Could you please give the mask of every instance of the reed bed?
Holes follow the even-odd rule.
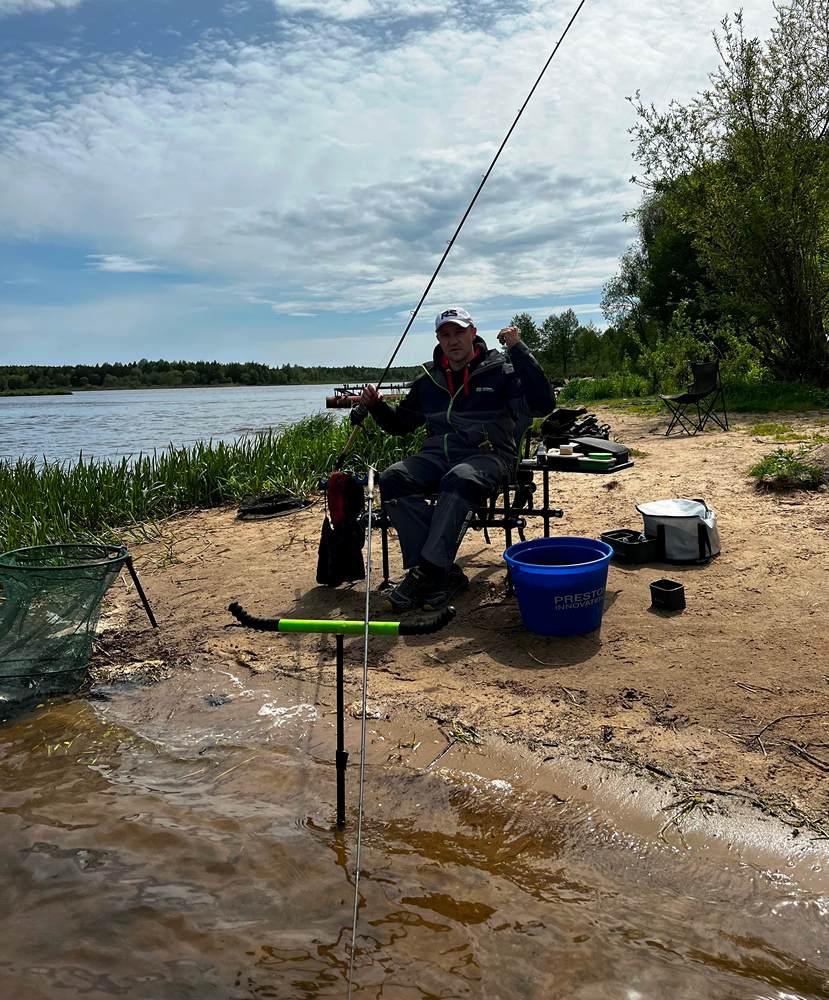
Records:
[[[206,441],[187,448],[175,448],[114,462],[90,460],[82,456],[72,463],[39,462],[29,458],[0,464],[0,551],[31,545],[81,541],[125,541],[152,532],[154,523],[182,511],[234,504],[247,497],[282,491],[305,497],[317,491],[319,479],[329,472],[346,442],[351,427],[339,417],[320,414],[279,430],[242,438],[231,443]],[[381,469],[417,449],[417,435],[407,439],[387,437],[368,419],[358,435],[348,464],[351,469],[364,472],[370,462]]]

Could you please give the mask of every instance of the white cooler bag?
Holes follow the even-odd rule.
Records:
[[[720,552],[720,542],[715,512],[708,507],[702,499],[667,499],[637,505],[637,509],[643,516],[645,537],[657,539],[660,558],[668,562],[685,563],[705,562]]]

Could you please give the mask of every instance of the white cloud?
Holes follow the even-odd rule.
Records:
[[[504,132],[569,15],[560,4],[531,0],[470,5],[466,0],[444,2],[440,18],[429,18],[432,1],[376,0],[279,0],[282,13],[310,15],[282,21],[277,41],[249,43],[209,34],[176,65],[163,66],[141,52],[115,58],[80,59],[73,51],[42,51],[0,79],[0,227],[13,238],[67,238],[97,246],[101,262],[164,260],[166,266],[235,288],[240,301],[259,299],[265,307],[292,314],[405,307],[416,301]],[[609,0],[585,8],[516,131],[433,290],[432,300],[484,301],[494,296],[595,298],[631,235],[620,216],[638,203],[628,134],[633,114],[624,98],[639,87],[647,99],[685,98],[703,86],[716,60],[709,30],[730,7],[729,0],[714,0],[707,11],[689,15],[686,0]],[[746,0],[749,25],[764,34],[772,18],[767,0]],[[395,31],[388,22],[405,14],[420,14],[425,20]],[[477,27],[469,20],[476,9],[487,9],[487,23]],[[104,252],[115,244],[124,256]]]
[[[162,270],[159,266],[148,261],[115,254],[91,254],[86,256],[92,267],[100,271],[120,273],[140,273],[157,271]]]
[[[73,8],[79,6],[84,0],[0,0],[0,17],[22,13],[43,13],[57,10]]]
[[[284,14],[306,14],[311,13],[324,18],[340,21],[347,21],[365,19],[416,18],[428,14],[439,14],[446,11],[448,5],[434,0],[273,0],[277,11]]]

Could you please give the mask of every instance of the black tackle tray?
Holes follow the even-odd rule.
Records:
[[[601,533],[600,539],[612,547],[615,557],[622,561],[635,564],[657,561],[659,556],[658,542],[656,538],[651,539],[647,538],[638,531],[629,529],[618,529]]]

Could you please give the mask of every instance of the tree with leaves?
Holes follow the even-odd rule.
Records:
[[[745,330],[769,367],[779,375],[829,383],[829,343],[826,324],[829,307],[829,0],[793,0],[775,5],[777,21],[767,42],[746,36],[742,13],[722,22],[722,32],[715,37],[721,65],[710,75],[710,87],[684,105],[673,101],[664,113],[634,98],[638,121],[632,131],[638,159],[645,169],[644,184],[664,203],[683,238],[687,239],[715,287],[723,310],[742,317]],[[621,304],[623,286],[611,298]]]
[[[535,323],[531,315],[526,312],[514,315],[510,324],[517,327],[522,340],[531,351],[537,351],[541,345],[541,339],[538,328]]]
[[[580,323],[573,309],[567,309],[563,313],[550,315],[543,322],[540,329],[541,345],[541,358],[555,376],[565,378],[572,373],[572,364]]]

